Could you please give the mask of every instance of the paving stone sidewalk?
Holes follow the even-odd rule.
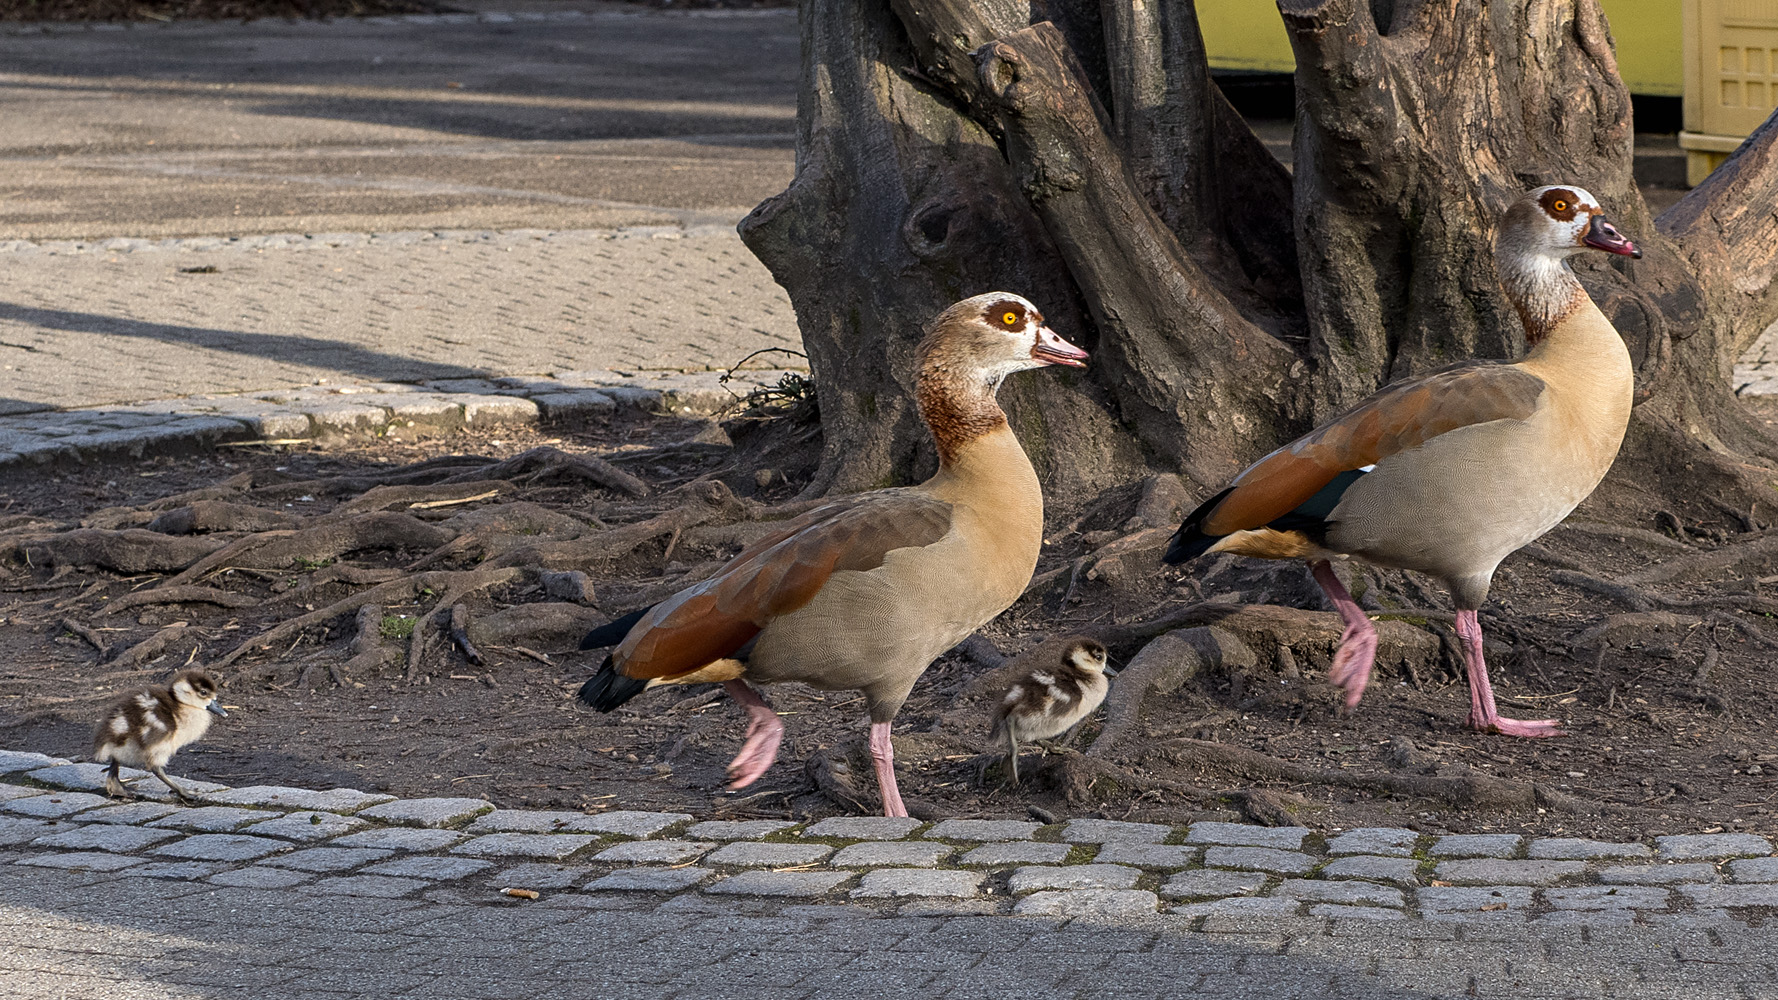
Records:
[[[500,809],[475,798],[401,799],[349,789],[235,788],[190,781],[203,804],[177,804],[153,777],[126,771],[141,800],[121,805],[96,794],[102,769],[27,752],[0,751],[0,995],[78,997],[384,997],[740,997],[1052,995],[1066,997],[1548,997],[1773,998],[1778,859],[1769,840],[1749,833],[1677,834],[1626,844],[1510,835],[1434,836],[1403,829],[1320,831],[1207,822],[1176,826],[1082,819],[1046,826],[1019,820],[698,821],[693,815],[615,810],[593,814]]]
[[[302,439],[340,433],[438,433],[460,427],[575,419],[625,406],[680,413],[711,413],[784,374],[759,365],[801,366],[797,355],[772,351],[727,385],[717,374],[754,351],[801,348],[788,301],[729,228],[652,227],[609,232],[455,232],[0,244],[16,285],[12,303],[0,305],[0,412],[0,467],[124,457],[228,441]]]

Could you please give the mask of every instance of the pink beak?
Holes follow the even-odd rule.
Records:
[[[1030,353],[1033,358],[1045,364],[1078,367],[1085,367],[1089,357],[1088,353],[1064,340],[1046,326],[1039,328],[1037,340]]]
[[[1584,245],[1610,253],[1628,256],[1639,259],[1642,255],[1641,250],[1637,247],[1599,213],[1592,216],[1586,235],[1581,239]]]

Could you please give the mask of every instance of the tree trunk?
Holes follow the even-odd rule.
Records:
[[[1723,488],[1748,485],[1746,457],[1771,450],[1729,392],[1733,358],[1778,315],[1772,276],[1778,265],[1778,126],[1769,121],[1710,181],[1653,221],[1632,181],[1630,104],[1596,0],[1278,0],[1298,61],[1294,176],[1272,158],[1211,81],[1192,3],[1130,0],[804,0],[797,180],[742,223],[742,235],[790,293],[809,347],[827,436],[820,491],[911,481],[931,468],[930,450],[910,400],[910,355],[924,322],[958,297],[1002,287],[1034,299],[1063,334],[1094,352],[1088,372],[1016,379],[1002,395],[1049,488],[1092,490],[1152,471],[1179,471],[1205,488],[1217,487],[1247,462],[1393,380],[1469,357],[1513,357],[1524,350],[1523,330],[1497,282],[1491,243],[1501,210],[1527,188],[1558,181],[1587,187],[1646,252],[1643,260],[1586,260],[1581,279],[1630,344],[1640,377],[1625,466]]]

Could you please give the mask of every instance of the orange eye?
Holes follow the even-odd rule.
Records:
[[[1016,325],[1018,317],[1016,313],[1009,311],[1003,315],[1002,320],[1004,324],[1010,327]]]
[[[1569,206],[1566,201],[1558,199],[1552,203],[1552,210],[1557,213],[1566,212]]]

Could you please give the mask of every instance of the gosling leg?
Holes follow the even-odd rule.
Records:
[[[104,787],[106,793],[109,797],[132,801],[136,798],[127,790],[120,780],[120,762],[114,759],[110,763],[105,775]]]
[[[1006,732],[1009,749],[1007,758],[1010,768],[1012,783],[1016,786],[1021,785],[1018,767],[1019,743],[1012,726],[1008,724]]]
[[[166,785],[177,797],[186,802],[193,802],[198,801],[169,777],[161,766],[155,766],[150,769],[153,774]]]

